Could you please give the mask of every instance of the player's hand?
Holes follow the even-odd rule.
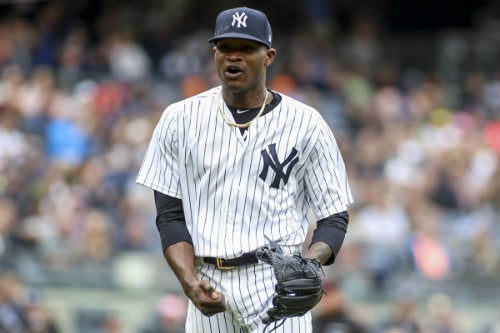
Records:
[[[196,285],[192,286],[190,290],[188,290],[187,295],[196,307],[206,316],[211,316],[218,313],[226,311],[226,301],[224,295],[221,293],[216,291],[210,284],[208,280],[200,280]]]

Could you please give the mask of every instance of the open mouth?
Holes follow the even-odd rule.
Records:
[[[227,66],[225,70],[226,75],[231,76],[229,77],[234,77],[239,75],[243,72],[241,68],[237,66]]]

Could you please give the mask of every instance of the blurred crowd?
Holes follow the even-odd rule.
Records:
[[[154,223],[153,194],[135,183],[135,177],[156,121],[168,104],[218,84],[213,68],[210,47],[205,40],[211,35],[211,27],[181,36],[166,36],[171,47],[154,56],[131,26],[119,25],[119,16],[111,11],[91,28],[90,23],[68,18],[60,2],[47,2],[31,19],[15,13],[1,18],[0,30],[0,332],[56,333],[48,315],[41,310],[39,297],[31,296],[29,281],[50,284],[44,277],[56,276],[85,267],[106,267],[120,253],[136,251],[158,254],[161,250]],[[322,113],[336,135],[346,163],[355,201],[350,210],[351,216],[347,238],[331,274],[337,284],[358,282],[374,293],[390,293],[399,279],[411,277],[430,282],[472,278],[494,281],[500,273],[500,67],[490,71],[470,70],[457,81],[450,82],[435,71],[420,70],[417,62],[411,68],[403,68],[387,54],[376,24],[361,15],[346,34],[335,34],[323,23],[293,33],[274,36],[278,59],[269,70],[269,87],[315,106]],[[382,332],[460,332],[457,328],[405,319],[412,311],[411,303],[403,303],[397,310],[393,324],[378,328]],[[440,294],[429,300],[429,309],[442,312],[450,302],[448,296]],[[341,332],[331,328],[320,332]],[[363,332],[354,328],[343,332]]]

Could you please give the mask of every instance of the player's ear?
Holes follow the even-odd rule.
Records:
[[[265,66],[269,66],[273,62],[276,55],[276,49],[272,48],[268,48],[266,54]]]

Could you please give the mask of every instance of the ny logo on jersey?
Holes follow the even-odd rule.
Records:
[[[240,14],[238,13],[240,12],[235,12],[237,13],[233,14],[233,20],[231,24],[234,28],[235,24],[237,24],[236,28],[246,27],[246,21],[248,17],[244,12]]]
[[[263,159],[264,165],[263,169],[259,175],[260,178],[265,181],[267,177],[269,169],[270,167],[275,173],[274,177],[270,186],[274,188],[279,188],[282,180],[285,186],[287,183],[293,167],[298,161],[298,156],[297,158],[298,151],[294,148],[292,148],[292,152],[287,156],[283,162],[280,162],[276,151],[276,144],[270,144],[268,148],[261,151],[261,155]]]

